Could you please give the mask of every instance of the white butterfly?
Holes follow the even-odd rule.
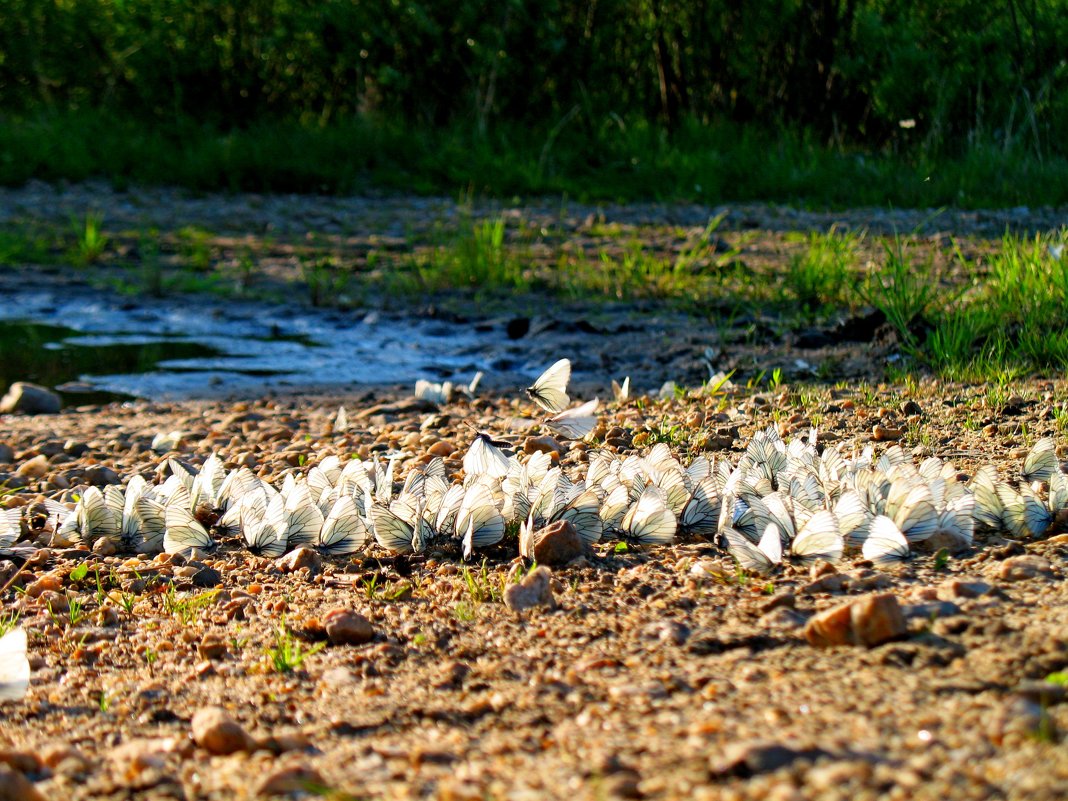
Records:
[[[177,553],[187,557],[194,549],[205,552],[213,550],[216,544],[207,531],[195,518],[189,508],[189,495],[184,486],[178,488],[170,498],[166,506],[164,517],[166,526],[163,542],[164,551],[168,553]]]
[[[556,433],[577,440],[583,439],[595,428],[597,421],[596,412],[599,405],[599,399],[595,398],[579,406],[562,411],[546,421],[546,425]]]
[[[277,558],[284,554],[288,547],[288,539],[286,530],[285,499],[279,494],[268,500],[264,494],[251,494],[242,499],[241,506],[241,526],[242,536],[248,550],[254,555],[266,558]]]
[[[333,433],[340,433],[346,431],[349,426],[348,416],[345,407],[340,405],[332,425]]]
[[[844,547],[843,539],[839,531],[839,524],[832,512],[825,510],[819,510],[804,525],[790,546],[790,554],[805,564],[820,560],[834,563],[840,560]]]
[[[685,533],[700,536],[712,536],[717,532],[721,506],[721,501],[716,483],[710,476],[697,483],[682,510],[679,521],[679,529]]]
[[[677,524],[676,516],[668,507],[662,491],[655,487],[647,487],[642,493],[638,500],[628,511],[621,522],[620,529],[623,536],[644,545],[669,543],[674,540]]]
[[[375,537],[378,544],[394,553],[421,553],[425,548],[427,539],[433,533],[423,517],[421,508],[411,508],[404,501],[395,505],[396,510],[375,503],[371,509]]]
[[[555,414],[562,411],[568,406],[570,399],[566,392],[567,385],[571,375],[571,362],[565,358],[559,360],[546,370],[526,391],[528,397],[548,412]]]
[[[0,509],[0,551],[8,549],[12,547],[18,539],[21,533],[20,522],[21,524],[21,510],[17,508],[10,509]]]
[[[612,379],[611,385],[615,401],[620,404],[626,403],[630,397],[630,377],[626,376],[621,384]]]
[[[1045,437],[1038,440],[1025,457],[1022,473],[1023,477],[1026,481],[1048,481],[1052,474],[1060,471],[1060,466],[1057,458],[1055,441],[1049,437]]]
[[[27,658],[27,635],[21,627],[17,627],[0,637],[0,701],[19,700],[26,694],[30,677],[30,668]]]
[[[488,475],[494,478],[503,479],[508,475],[510,459],[500,448],[509,444],[493,440],[488,434],[478,433],[468,450],[463,459],[463,467],[466,475]]]
[[[754,544],[748,537],[732,527],[725,528],[723,532],[728,544],[729,551],[743,569],[761,574],[771,573],[782,561],[782,542],[779,528],[773,523],[769,523],[762,535],[758,543]]]
[[[877,565],[896,564],[911,557],[909,541],[892,519],[884,515],[877,515],[869,525],[869,533],[862,546],[863,557]]]
[[[354,499],[350,495],[337,499],[326,518],[319,533],[317,547],[320,552],[327,555],[343,555],[353,553],[366,547],[370,536],[363,519],[359,516]]]
[[[483,485],[476,485],[465,493],[456,515],[455,528],[456,532],[464,532],[464,557],[469,558],[474,549],[496,544],[503,538],[505,531],[505,521],[496,508],[489,490]]]

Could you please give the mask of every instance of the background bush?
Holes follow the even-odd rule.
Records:
[[[857,143],[898,152],[959,153],[978,141],[1004,148],[1024,148],[1037,156],[1064,155],[1068,144],[1068,17],[1062,0],[587,0],[496,0],[5,0],[0,6],[0,109],[9,116],[47,111],[108,110],[143,121],[185,125],[190,119],[223,132],[274,121],[316,126],[367,114],[432,126],[467,125],[479,133],[518,123],[549,132],[566,128],[599,138],[635,123],[653,124],[672,135],[685,135],[688,126],[722,122],[807,128],[828,145]]]

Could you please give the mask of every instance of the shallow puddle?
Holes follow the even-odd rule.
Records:
[[[292,307],[183,297],[162,301],[111,296],[85,287],[50,287],[27,290],[4,281],[0,318],[0,388],[20,379],[58,388],[68,405],[134,397],[161,399],[243,395],[305,387],[335,387],[413,383],[417,379],[469,381],[482,364],[499,335],[433,321],[335,313]]]

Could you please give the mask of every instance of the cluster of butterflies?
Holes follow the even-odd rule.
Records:
[[[877,458],[871,448],[849,458],[832,447],[819,448],[815,431],[786,443],[772,427],[756,434],[736,464],[702,455],[683,465],[665,444],[622,458],[609,450],[591,450],[585,471],[567,473],[542,452],[521,460],[506,443],[477,432],[463,458],[463,482],[450,482],[443,460],[436,458],[411,470],[398,488],[394,479],[395,458],[370,461],[329,456],[300,476],[288,474],[278,488],[244,468],[229,471],[215,454],[198,470],[170,458],[163,483],[151,484],[138,475],[122,487],[86,488],[73,509],[50,500],[44,508],[57,541],[92,544],[103,536],[121,552],[212,552],[218,537],[237,536],[253,554],[274,558],[298,546],[311,546],[332,557],[354,553],[375,543],[394,554],[421,553],[432,547],[457,548],[466,558],[517,533],[521,554],[533,557],[535,532],[556,521],[568,520],[586,545],[610,536],[641,545],[668,544],[679,534],[718,543],[747,570],[766,574],[787,561],[837,560],[852,549],[878,565],[907,559],[916,548],[968,548],[977,529],[1002,530],[1023,538],[1042,535],[1068,507],[1068,478],[1062,473],[1052,438],[1041,439],[1026,457],[1018,487],[1001,481],[992,465],[981,469],[965,484],[952,465],[933,457],[917,465],[896,445]],[[544,422],[559,435],[579,440],[595,428],[597,399],[569,409],[570,362],[563,358],[544,372],[525,393],[551,416]],[[20,548],[20,510],[0,511],[0,555]],[[626,380],[616,396],[630,393]]]

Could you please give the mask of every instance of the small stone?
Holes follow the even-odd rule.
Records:
[[[1020,581],[1040,577],[1053,579],[1054,575],[1051,563],[1045,558],[1032,554],[1024,554],[1005,559],[1001,564],[998,574],[999,578],[1006,581]]]
[[[533,534],[533,558],[537,563],[551,566],[564,565],[583,553],[583,542],[572,523],[568,520],[556,520]]]
[[[227,656],[228,652],[228,644],[224,636],[216,632],[208,632],[197,645],[198,654],[204,659],[213,660],[220,660]]]
[[[0,764],[0,801],[45,801],[45,798],[21,772],[13,769],[5,764]]]
[[[198,710],[194,715],[191,723],[193,739],[201,747],[213,754],[223,755],[252,750],[256,742],[222,707],[205,707]]]
[[[6,443],[0,443],[0,463],[9,464],[13,463],[15,459],[14,449]]]
[[[29,774],[37,773],[41,769],[42,762],[36,754],[30,752],[13,750],[0,749],[0,762],[7,765],[14,770]]]
[[[43,764],[53,769],[62,762],[72,759],[76,759],[85,763],[88,769],[89,763],[88,759],[76,748],[65,743],[49,743],[39,749],[38,754]]]
[[[43,454],[39,454],[21,464],[16,471],[16,474],[21,477],[31,479],[39,479],[44,477],[49,471],[49,464],[48,460]]]
[[[428,449],[428,453],[433,456],[444,458],[452,455],[457,449],[456,445],[446,440],[440,440],[432,444]]]
[[[263,797],[301,793],[306,793],[310,787],[326,787],[326,781],[318,771],[313,768],[301,765],[294,765],[278,769],[264,777],[256,789],[256,796]]]
[[[1004,704],[999,712],[993,716],[989,730],[989,737],[996,745],[1013,744],[1039,737],[1049,741],[1056,737],[1056,727],[1053,720],[1041,704],[1023,697],[1015,697]]]
[[[563,455],[566,451],[565,447],[549,434],[537,437],[527,437],[523,445],[523,451],[528,454],[539,452],[550,454],[556,454],[558,458]]]
[[[975,598],[989,593],[992,589],[992,585],[979,579],[950,579],[937,586],[937,597],[941,600],[953,601],[954,600]]]
[[[856,642],[871,647],[904,636],[907,632],[907,626],[900,606],[895,596],[887,593],[867,596],[854,601],[851,606],[851,623],[853,635]]]
[[[799,761],[812,762],[832,755],[820,748],[799,748],[772,742],[758,741],[729,744],[718,758],[714,756],[710,767],[713,774],[721,776],[732,776],[747,778],[760,774],[775,771]]]
[[[931,620],[948,617],[960,614],[961,610],[956,604],[950,601],[929,601],[927,602],[906,605],[902,610],[906,619],[922,619]]]
[[[511,610],[521,612],[539,606],[555,608],[555,600],[551,591],[552,572],[546,567],[540,566],[526,576],[520,583],[509,585],[504,593],[504,603]]]
[[[886,427],[876,424],[872,429],[872,439],[877,442],[884,441],[895,441],[899,440],[903,437],[904,433],[901,429]]]
[[[275,561],[275,565],[282,573],[292,573],[306,567],[313,574],[319,573],[322,568],[322,560],[319,554],[313,549],[302,546],[286,554]]]
[[[794,592],[790,590],[784,590],[776,593],[766,600],[759,604],[758,608],[761,613],[765,614],[779,608],[786,608],[791,609],[795,608],[796,602],[796,596]]]
[[[851,644],[871,647],[901,637],[907,633],[906,621],[896,597],[890,594],[878,594],[864,597],[822,612],[810,619],[805,628],[806,639],[812,645],[819,647]]]
[[[93,544],[93,553],[102,556],[113,556],[118,552],[116,544],[109,537],[99,537]]]
[[[54,414],[60,412],[62,405],[62,401],[59,395],[46,387],[27,382],[15,382],[10,387],[7,392],[0,401],[0,413],[45,414]]]
[[[921,406],[913,400],[908,400],[902,404],[900,408],[902,413],[907,416],[920,415],[924,412]]]
[[[84,481],[88,484],[100,487],[110,485],[116,485],[121,483],[121,478],[118,473],[109,467],[102,465],[93,465],[85,469],[84,474]]]
[[[371,641],[375,635],[374,627],[369,620],[362,615],[345,608],[338,608],[328,611],[323,617],[323,626],[330,642],[335,645],[360,645]]]
[[[848,576],[837,573],[824,575],[822,577],[803,586],[799,590],[802,594],[837,593],[843,591],[849,583]]]

